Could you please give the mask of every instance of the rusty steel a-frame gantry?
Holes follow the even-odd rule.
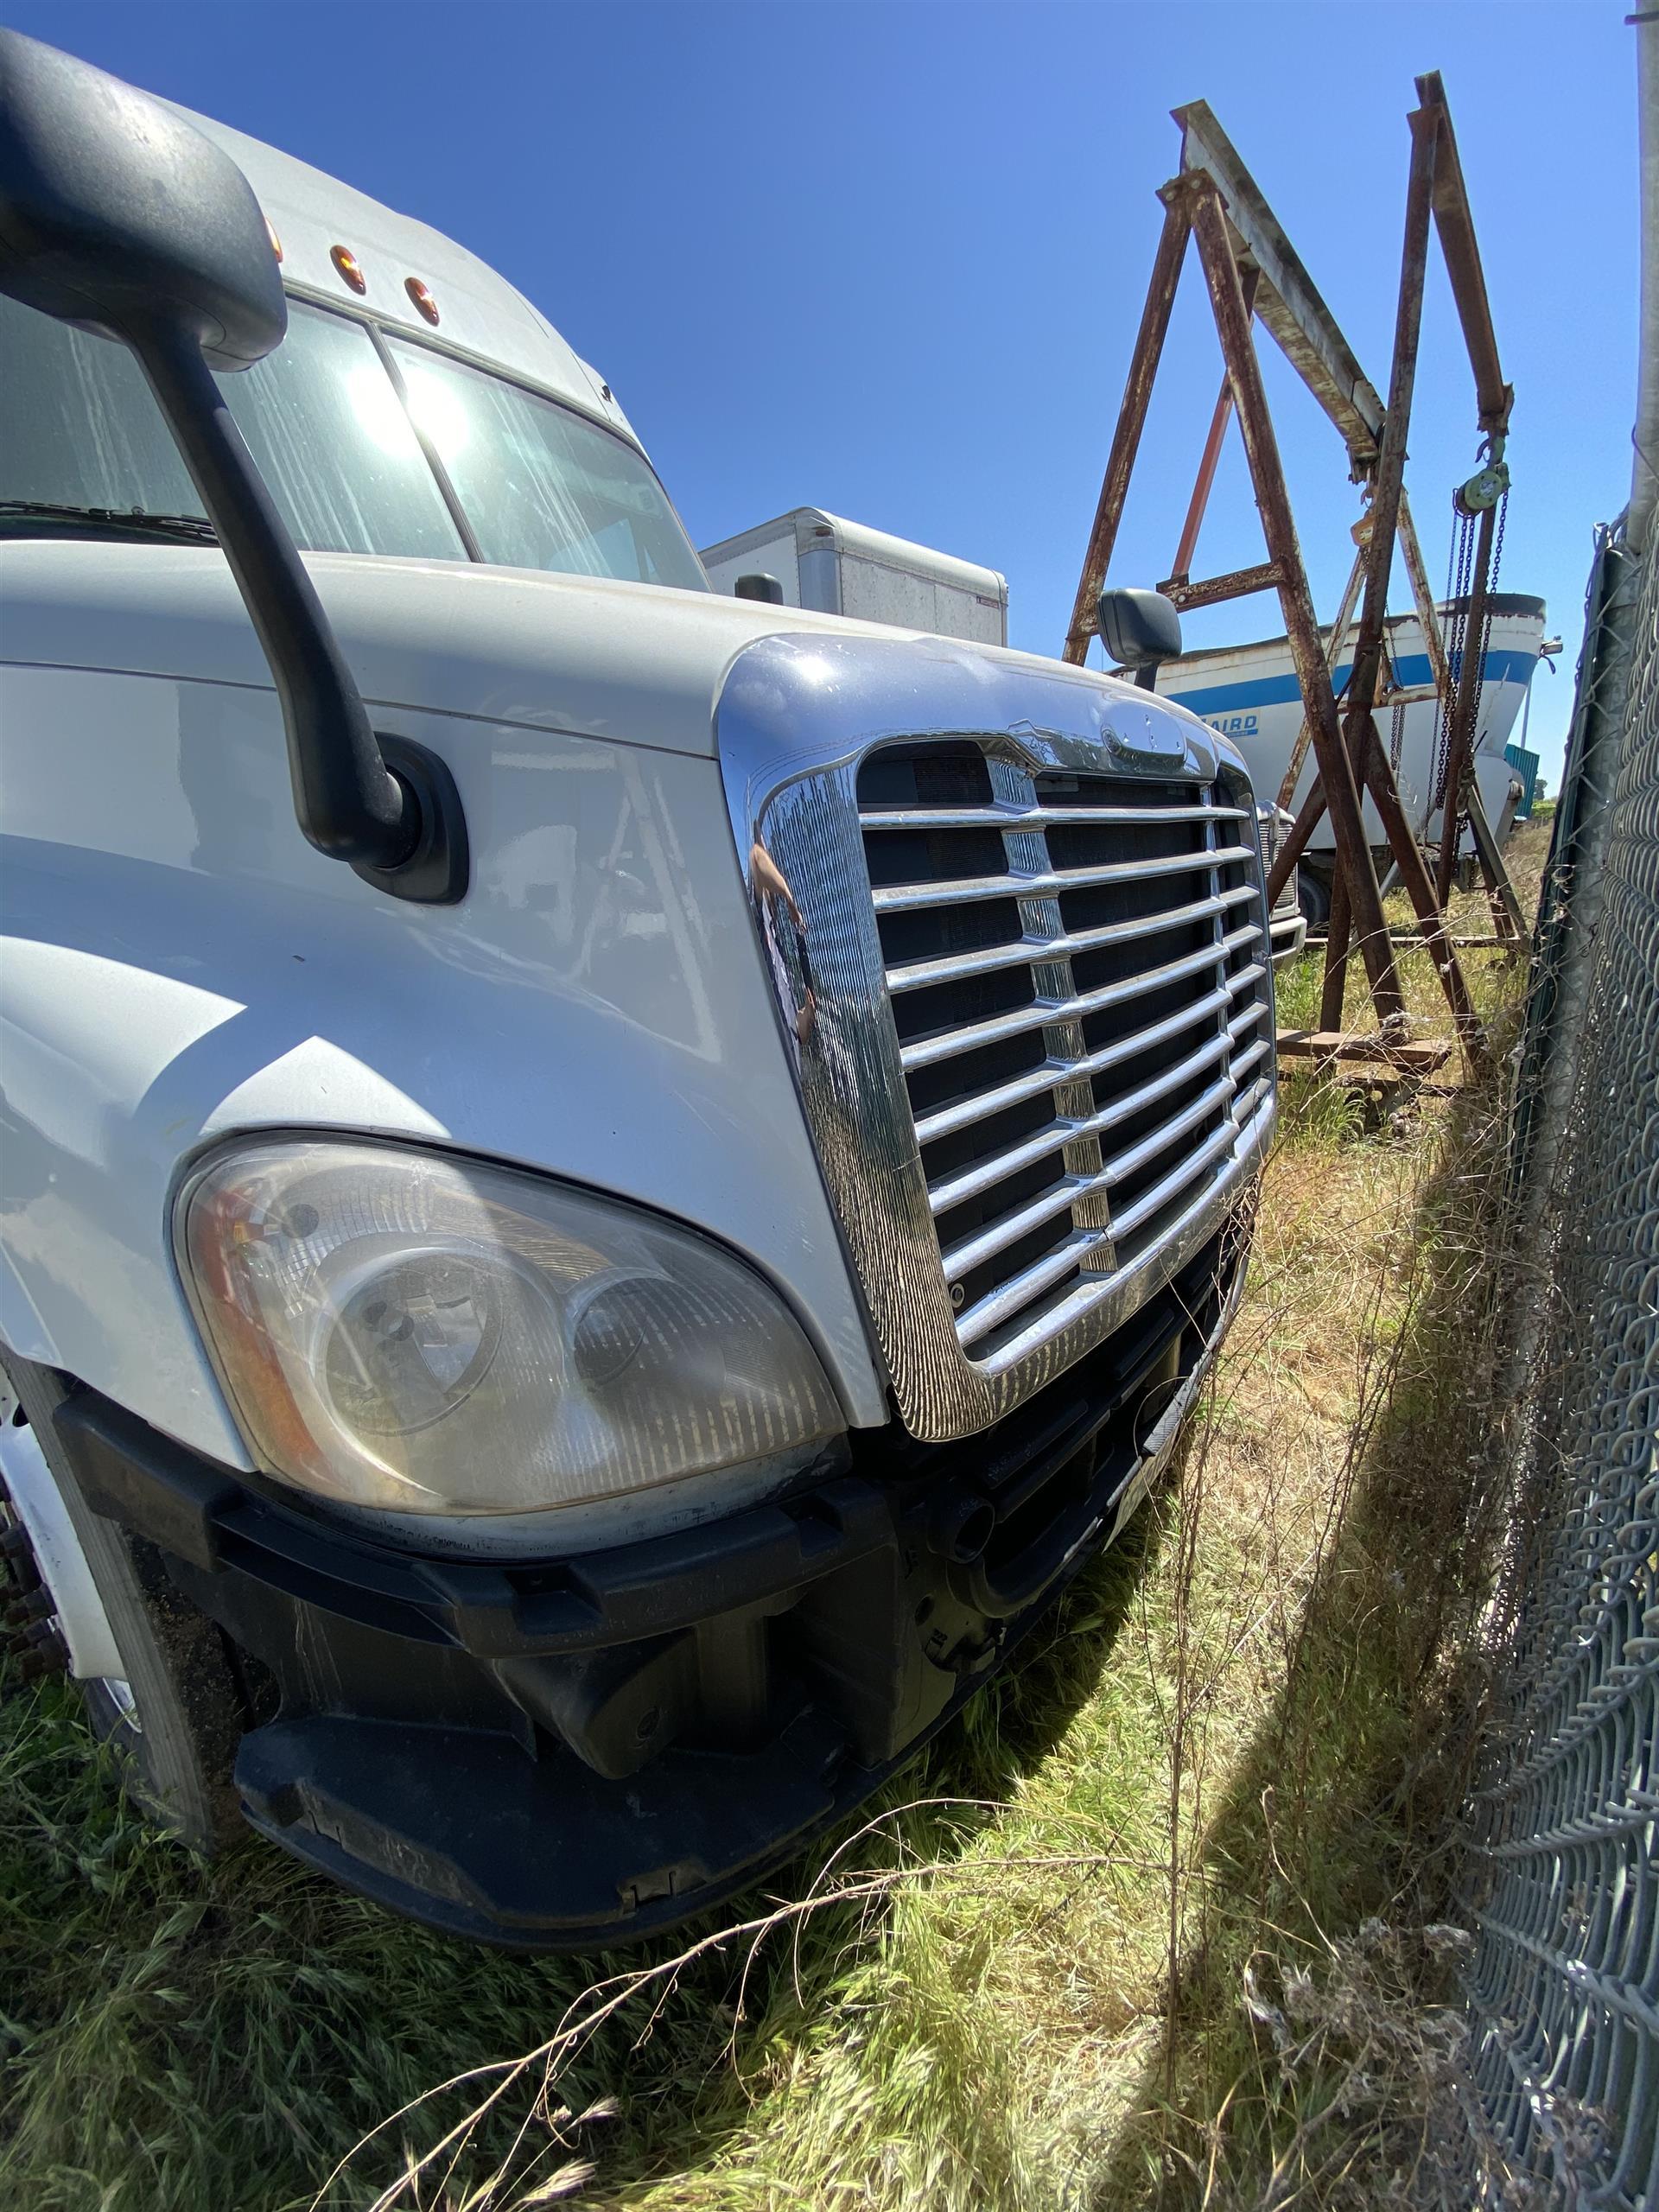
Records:
[[[1166,594],[1183,610],[1276,589],[1302,699],[1305,727],[1287,781],[1292,792],[1310,741],[1318,773],[1269,873],[1268,900],[1277,898],[1322,814],[1330,813],[1337,854],[1321,1015],[1323,1032],[1340,1030],[1351,935],[1356,935],[1385,1041],[1403,1027],[1404,1006],[1362,812],[1362,794],[1370,794],[1466,1051],[1481,1052],[1480,1028],[1443,916],[1462,815],[1467,810],[1501,931],[1518,937],[1522,918],[1470,771],[1497,497],[1508,480],[1501,459],[1514,394],[1503,381],[1467,196],[1439,75],[1416,79],[1420,105],[1410,115],[1411,155],[1392,367],[1385,407],[1249,171],[1205,102],[1173,111],[1183,134],[1180,171],[1158,192],[1166,214],[1063,656],[1083,662],[1122,512],[1189,239],[1196,241],[1225,370]],[[1438,232],[1472,370],[1489,467],[1470,486],[1486,486],[1465,632],[1477,657],[1468,681],[1448,666],[1436,608],[1403,486],[1406,445],[1416,371],[1431,221]],[[1341,435],[1368,511],[1355,535],[1359,549],[1336,622],[1323,636],[1316,619],[1253,338],[1252,320],[1262,321]],[[1393,549],[1399,540],[1449,728],[1438,884],[1407,819],[1375,720]],[[1236,412],[1268,556],[1265,563],[1194,582],[1188,573],[1230,416]],[[1352,669],[1340,715],[1332,673],[1359,603]]]

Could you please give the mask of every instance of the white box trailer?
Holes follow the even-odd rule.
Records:
[[[702,550],[702,559],[716,591],[733,593],[741,576],[759,573],[776,578],[785,605],[940,634],[983,645],[1007,645],[1007,578],[1001,573],[810,507],[795,510]]]

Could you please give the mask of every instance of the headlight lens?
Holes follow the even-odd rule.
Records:
[[[295,1141],[263,1142],[217,1158],[181,1196],[181,1253],[213,1361],[256,1452],[270,1471],[305,1490],[348,1503],[416,1514],[512,1514],[603,1499],[807,1448],[843,1427],[830,1387],[802,1332],[764,1282],[721,1249],[659,1218],[527,1174],[394,1146]]]

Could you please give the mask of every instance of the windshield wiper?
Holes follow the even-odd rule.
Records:
[[[208,544],[218,543],[215,531],[205,518],[184,514],[155,514],[141,508],[115,509],[24,500],[0,500],[0,535],[7,534],[7,524],[15,521],[69,525],[74,534],[135,538],[156,537],[188,543]]]

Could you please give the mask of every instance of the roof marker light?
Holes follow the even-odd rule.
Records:
[[[428,322],[435,327],[440,322],[440,314],[435,299],[428,286],[417,277],[410,276],[405,280],[406,293],[418,311]]]
[[[365,294],[367,289],[366,278],[354,255],[343,245],[336,245],[331,248],[330,257],[338,272],[352,290],[359,296]]]

